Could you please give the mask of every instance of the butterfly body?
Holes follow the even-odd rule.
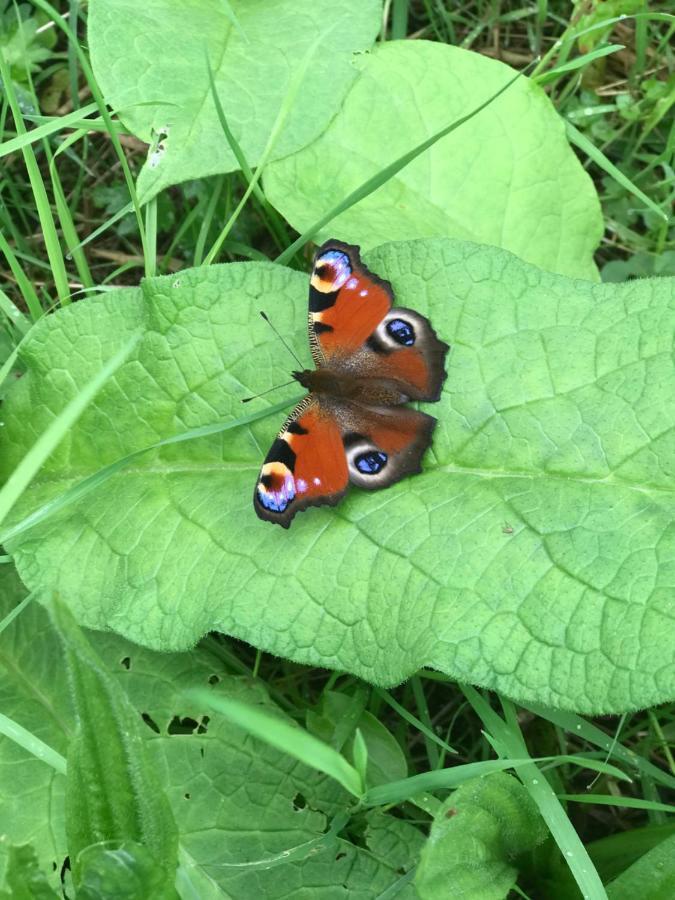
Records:
[[[325,403],[331,397],[339,401],[379,406],[401,405],[411,400],[405,392],[405,386],[391,379],[381,378],[366,378],[326,366],[318,369],[292,373],[294,378],[309,391],[326,398]]]
[[[358,247],[331,240],[318,249],[310,282],[309,313],[309,338],[316,369],[294,372],[292,376],[310,392],[289,416],[266,457],[254,493],[254,507],[259,517],[288,528],[295,514],[311,505],[337,504],[351,483],[369,490],[380,489],[421,470],[421,458],[430,443],[436,419],[403,405],[411,400],[438,401],[445,376],[444,360],[449,346],[438,339],[428,320],[412,310],[392,307],[393,293],[390,284],[369,271],[361,262]]]

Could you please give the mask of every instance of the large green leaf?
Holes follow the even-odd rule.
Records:
[[[159,780],[170,801],[179,831],[182,881],[193,888],[183,896],[245,900],[251,897],[282,898],[301,895],[334,900],[345,897],[367,900],[399,880],[398,863],[375,857],[335,834],[330,834],[324,807],[345,809],[346,793],[336,792],[333,781],[296,762],[293,758],[249,737],[209,710],[198,709],[185,695],[191,687],[206,687],[286,717],[268,698],[261,683],[226,675],[218,658],[199,648],[189,653],[161,654],[135,646],[115,635],[91,633],[88,638],[135,708],[146,738],[152,778]],[[3,712],[64,753],[74,728],[74,717],[60,659],[63,650],[43,608],[33,603],[3,633],[0,643],[0,696]],[[0,738],[0,796],[2,800],[2,832],[12,844],[32,840],[42,871],[50,872],[53,886],[59,886],[59,872],[67,850],[63,831],[65,778],[5,738]],[[119,874],[118,846],[105,846],[105,855],[91,847],[83,861],[90,898],[109,881]],[[128,868],[122,884],[129,891],[140,882],[154,883],[153,861],[137,845],[124,854]],[[0,619],[6,614],[19,594],[6,565],[0,568]],[[98,750],[104,763],[109,746],[103,740]],[[387,828],[388,817],[381,813],[380,828]],[[3,859],[0,852],[0,895],[2,890]],[[144,757],[134,756],[134,765],[143,765]],[[396,833],[395,821],[388,826]]]
[[[427,408],[440,419],[424,473],[379,493],[353,491],[338,508],[305,511],[288,531],[258,520],[251,506],[257,468],[281,422],[282,414],[218,435],[155,450],[70,507],[6,542],[29,589],[57,589],[85,625],[113,629],[155,648],[184,648],[209,629],[219,629],[279,655],[350,671],[375,682],[393,684],[424,664],[525,700],[587,712],[618,711],[661,701],[675,694],[672,582],[675,553],[675,374],[672,351],[675,322],[675,281],[663,278],[618,285],[595,285],[544,273],[501,250],[443,239],[386,245],[367,257],[373,270],[391,279],[400,305],[417,307],[452,346],[442,402]],[[74,305],[39,322],[21,353],[26,373],[11,389],[4,405],[0,464],[7,474],[62,405],[137,327],[145,327],[145,337],[63,442],[14,514],[27,513],[113,459],[168,435],[241,415],[240,398],[282,381],[293,362],[256,312],[263,307],[306,359],[306,275],[266,263],[239,263],[149,280],[141,286]]]
[[[512,776],[497,772],[487,777],[474,779],[464,784],[445,800],[433,822],[428,840],[423,848],[415,879],[416,887],[422,900],[443,900],[447,897],[448,885],[452,884],[454,894],[467,900],[504,900],[517,880],[516,858],[535,848],[546,837],[546,828],[534,802],[520,782]]]
[[[334,235],[367,248],[392,240],[446,236],[500,246],[545,269],[567,275],[598,279],[592,255],[603,233],[600,206],[593,184],[566,141],[564,124],[544,92],[528,79],[522,77],[491,105],[427,151],[377,191],[333,220],[319,235],[320,240]],[[371,176],[453,121],[467,114],[513,77],[513,71],[501,63],[459,48],[422,41],[402,41],[383,44],[357,61],[361,73],[329,127],[312,144],[266,168],[265,189],[270,199],[295,228],[303,232]]]
[[[293,72],[318,36],[323,36],[273,152],[277,157],[295,151],[318,136],[335,113],[356,72],[351,63],[352,53],[370,48],[380,27],[381,0],[347,0],[336,5],[328,0],[166,0],[91,0],[89,7],[89,41],[93,68],[106,99],[132,131],[149,143],[160,137],[139,177],[139,192],[145,200],[171,183],[239,168],[221,128],[210,89],[206,57],[214,72],[215,82],[229,125],[251,166],[256,166],[288,89]]]
[[[642,897],[648,900],[670,900],[675,894],[675,836],[670,836],[642,856],[608,886],[608,897],[612,900],[632,900],[637,897]]]

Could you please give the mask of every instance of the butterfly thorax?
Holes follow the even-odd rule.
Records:
[[[333,399],[373,406],[396,406],[407,402],[410,398],[402,389],[401,385],[393,379],[358,376],[326,366],[313,370],[293,371],[293,377],[310,392],[319,395],[327,395]]]

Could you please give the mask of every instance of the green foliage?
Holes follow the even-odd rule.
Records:
[[[624,710],[673,697],[673,287],[675,265],[672,17],[638,0],[536,3],[285,0],[53,0],[0,0],[0,470],[0,876],[0,899],[103,898],[410,900],[452,890],[555,900],[665,900],[673,895],[674,706],[670,704],[613,719],[583,719],[571,710]],[[351,238],[370,248],[395,238],[457,236],[512,249],[538,269],[491,249],[445,241],[393,244],[370,251],[372,268],[393,279],[400,301],[425,311],[453,348],[445,395],[430,411],[441,419],[424,474],[380,494],[353,493],[338,509],[307,512],[286,535],[252,518],[250,496],[258,465],[291,400],[289,389],[242,408],[238,399],[284,381],[290,360],[256,315],[262,305],[306,361],[306,276],[266,263],[274,257],[306,272],[312,248],[290,226],[313,227],[329,211],[321,237]],[[604,282],[641,281],[607,288],[549,277],[540,269],[596,278],[591,256],[600,232],[596,195],[565,141],[563,128],[599,194],[606,229],[595,257]],[[43,606],[55,593],[100,633],[81,634],[63,608],[67,652]],[[115,356],[139,328],[144,338],[78,421]],[[524,708],[451,679],[475,681],[532,701]],[[390,684],[424,664],[431,665],[391,692],[372,688],[356,676]],[[214,258],[256,260],[255,264],[206,269]],[[468,121],[457,120],[508,84],[503,94]],[[404,169],[386,164],[412,149],[423,149]],[[8,523],[4,516],[46,459]],[[250,642],[213,634],[193,649],[195,638],[213,628]],[[287,657],[343,670],[341,674],[289,662]],[[109,629],[168,651],[144,650]],[[139,284],[139,274],[176,273]],[[290,223],[267,202],[263,184]],[[89,47],[104,96],[91,75]]]
[[[49,884],[47,876],[40,870],[35,852],[31,845],[13,846],[8,847],[3,846],[4,841],[0,841],[0,876],[5,867],[4,878],[7,891],[1,889],[2,877],[0,877],[0,900],[56,900],[57,894]],[[6,856],[4,868],[2,864],[2,856]]]
[[[644,897],[650,900],[668,900],[675,895],[675,836],[670,836],[644,855],[611,883],[608,887],[608,897],[612,900],[634,900],[638,897]]]
[[[319,34],[325,35],[274,150],[275,157],[293,152],[318,136],[333,116],[356,73],[351,66],[352,53],[369,49],[380,25],[378,0],[352,0],[336,5],[328,0],[278,0],[253,4],[245,0],[191,0],[177,4],[168,0],[153,0],[140,6],[133,0],[91,0],[89,20],[89,37],[93,68],[107,100],[131,130],[154,146],[139,179],[139,194],[146,200],[168,185],[196,177],[239,168],[234,155],[223,136],[209,88],[207,56],[229,124],[250,166],[257,165],[272,125],[292,79],[295,67]]]
[[[405,778],[408,773],[406,761],[399,744],[387,729],[370,713],[364,709],[365,699],[364,692],[359,692],[352,698],[340,692],[328,691],[323,693],[320,711],[308,714],[308,729],[340,750],[344,747],[346,757],[350,762],[355,763],[356,738],[357,730],[361,735],[367,751],[367,760],[365,784],[367,788]]]
[[[86,797],[93,806],[104,801],[99,792],[116,777],[119,740],[126,744],[137,803],[156,807],[165,791],[180,835],[178,882],[201,898],[225,896],[245,900],[252,896],[286,897],[305,888],[319,896],[368,898],[399,880],[400,850],[393,864],[381,855],[372,855],[338,834],[345,821],[344,813],[349,795],[335,787],[333,780],[297,762],[288,754],[249,737],[218,714],[188,697],[189,689],[208,686],[213,698],[256,709],[291,729],[291,720],[269,700],[260,682],[227,676],[218,657],[200,649],[184,654],[162,654],[144,650],[110,634],[90,634],[87,641],[68,626],[67,644],[77,657],[77,678],[98,680],[100,687],[87,691],[87,713],[98,730],[97,751],[101,766],[107,763],[115,772],[90,772]],[[61,666],[53,674],[48,661],[60,658],[60,643],[42,607],[33,604],[6,630],[0,663],[3,707],[20,723],[37,728],[44,739],[63,747],[63,730],[73,733],[75,716]],[[55,881],[65,852],[63,778],[7,740],[0,740],[0,793],[3,797],[3,829],[15,840],[19,834],[34,834],[41,866],[49,872],[56,863]],[[152,885],[157,873],[152,859],[138,847],[114,842],[85,850],[78,858],[85,898],[106,897],[105,885],[119,877],[114,896],[133,897],[139,885]],[[382,812],[377,826],[413,846],[410,829],[403,831]],[[14,590],[2,581],[0,617],[10,608]],[[33,790],[38,798],[51,798],[48,806],[25,801]],[[107,802],[118,808],[129,792],[122,790],[122,797],[107,797]],[[37,777],[43,770],[50,786],[45,790]],[[123,719],[130,733],[115,737]],[[69,772],[69,793],[80,779]],[[371,837],[375,846],[383,847],[383,836]],[[327,820],[341,809],[341,823]],[[169,828],[171,813],[158,825]],[[83,809],[87,822],[94,811]],[[124,816],[123,810],[115,818],[120,825]],[[165,877],[173,868],[165,861]],[[126,720],[132,706],[137,714]]]
[[[88,847],[80,853],[78,860],[80,879],[77,895],[78,900],[174,900],[179,900],[179,895],[173,887],[171,864],[165,869],[143,844],[125,840],[114,848],[109,845],[99,844]],[[144,774],[149,770],[146,765]]]
[[[22,89],[28,83],[29,73],[34,72],[51,57],[54,43],[54,35],[50,31],[39,33],[37,28],[46,21],[42,14],[32,15],[33,10],[29,3],[16,3],[11,0],[0,0],[0,51],[3,55],[20,95],[24,110],[33,110],[33,105],[29,94]]]
[[[258,522],[248,502],[261,453],[280,425],[272,418],[219,435],[156,450],[111,478],[95,493],[6,543],[30,589],[57,590],[86,625],[117,630],[150,646],[180,649],[214,627],[292,659],[346,669],[376,682],[393,684],[425,662],[462,680],[485,683],[517,698],[585,711],[620,710],[666,699],[674,688],[660,660],[671,651],[664,596],[668,571],[657,564],[668,551],[672,526],[669,397],[672,387],[673,284],[666,279],[600,287],[543,273],[498,250],[441,240],[387,245],[368,257],[373,269],[392,280],[399,302],[426,313],[453,346],[435,440],[425,473],[378,494],[355,492],[336,510],[311,510],[294,523],[290,556],[286,533]],[[306,277],[270,264],[247,263],[145,281],[142,287],[88,301],[43,320],[21,354],[28,373],[13,386],[4,408],[3,464],[9,472],[56,410],[138,326],[145,337],[48,463],[21,504],[23,516],[115,458],[191,427],[239,418],[242,398],[279,382],[278,342],[261,320],[251,338],[250,324],[262,306],[305,355]]]
[[[592,256],[603,230],[594,187],[568,145],[561,121],[540,87],[523,77],[484,111],[430,149],[366,199],[340,215],[321,231],[316,240],[337,235],[366,249],[391,240],[446,236],[504,247],[543,269],[585,278],[597,278]],[[300,151],[268,166],[264,184],[270,199],[296,229],[302,231],[380,169],[496,92],[514,74],[506,66],[461,49],[423,41],[386,43],[358,61],[360,73],[338,113],[321,136]],[[534,178],[531,161],[537,159]],[[488,190],[484,174],[490,173]]]
[[[517,873],[514,862],[517,857],[534,849],[546,837],[546,829],[534,803],[517,779],[503,773],[495,774],[468,782],[456,790],[441,806],[433,821],[428,839],[422,851],[415,882],[421,900],[441,900],[447,896],[450,884],[453,895],[472,900],[504,900],[516,881]]]
[[[120,687],[107,670],[66,608],[59,602],[52,605],[52,619],[64,646],[78,728],[68,750],[66,810],[66,830],[75,884],[83,887],[85,896],[91,898],[111,879],[116,879],[115,870],[129,856],[131,870],[138,869],[138,877],[153,889],[145,896],[170,896],[169,889],[175,878],[177,835],[168,802],[151,766],[146,759],[138,718]],[[91,847],[109,842],[123,844],[128,840],[145,850],[140,857],[136,849],[108,848],[110,853]]]

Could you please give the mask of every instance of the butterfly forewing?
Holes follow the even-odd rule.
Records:
[[[309,303],[309,338],[314,360],[317,365],[328,363],[335,357],[347,357],[359,349],[373,332],[391,307],[393,295],[390,284],[369,272],[361,262],[357,248],[335,241],[328,241],[317,252],[310,280]]]

